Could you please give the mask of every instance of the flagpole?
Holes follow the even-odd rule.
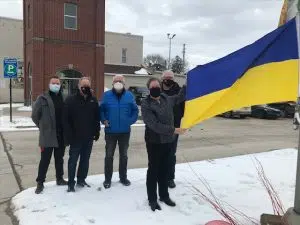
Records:
[[[298,214],[300,214],[300,150],[300,128],[299,130],[298,144],[297,161],[297,166],[296,179],[295,194],[294,207],[294,211]],[[298,11],[296,18],[296,27],[297,33],[298,53],[298,95],[296,107],[296,114],[298,113],[299,116],[300,113],[300,61],[299,57],[300,51],[300,27],[300,18],[299,13]],[[298,116],[294,117],[296,118],[296,119],[300,117]],[[299,123],[300,121],[296,121]]]

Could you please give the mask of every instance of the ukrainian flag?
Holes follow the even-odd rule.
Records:
[[[296,22],[296,17],[284,25],[278,28],[252,44],[220,59],[207,64],[199,66],[189,72],[187,76],[187,88],[185,110],[182,126],[184,128],[189,128],[204,120],[234,109],[253,105],[270,103],[274,102],[293,101],[297,100],[298,73],[299,61]]]

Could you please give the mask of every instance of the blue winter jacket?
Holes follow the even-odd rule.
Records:
[[[109,127],[106,127],[105,130],[106,133],[126,133],[130,132],[130,126],[136,122],[138,117],[138,108],[136,104],[134,96],[128,91],[124,91],[124,92],[120,98],[111,90],[104,93],[102,100],[100,103],[100,118],[103,125],[105,120],[109,121]]]

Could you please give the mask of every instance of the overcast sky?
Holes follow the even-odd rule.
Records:
[[[149,1],[133,0],[106,0],[106,30],[118,32],[128,32],[144,36],[144,55],[151,53],[159,53],[168,58],[168,44],[167,33],[177,33],[172,43],[172,56],[178,55],[182,56],[182,45],[186,42],[187,58],[192,67],[201,64],[211,61],[251,43],[265,34],[277,27],[283,0],[188,0],[184,1],[180,0],[153,0]],[[22,18],[22,0],[0,0],[0,16]]]

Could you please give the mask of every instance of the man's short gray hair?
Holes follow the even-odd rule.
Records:
[[[174,78],[174,74],[172,70],[167,70],[163,72],[162,75],[162,79],[169,78],[175,79]]]
[[[89,77],[83,76],[85,77],[81,77],[79,80],[78,84],[79,88],[81,86],[81,82],[85,80],[89,81],[89,82],[91,86],[91,81],[90,77]]]
[[[119,81],[122,80],[120,81],[125,82],[125,77],[122,75],[115,75],[113,78],[113,82],[117,81],[115,80]]]
[[[90,77],[84,76],[85,77],[81,77],[79,80],[80,83],[82,80],[88,80],[90,83],[91,81]]]

